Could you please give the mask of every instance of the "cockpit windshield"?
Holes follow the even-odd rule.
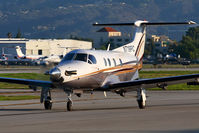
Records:
[[[82,53],[69,53],[68,54],[67,53],[63,59],[62,58],[62,63],[64,61],[68,61],[75,60],[87,62],[90,64],[96,64],[96,59],[93,55],[89,55],[88,57],[88,54]]]
[[[65,55],[62,61],[67,61],[72,60],[75,54],[76,53],[69,53]]]
[[[74,60],[77,60],[87,62],[87,54],[79,53],[78,52],[74,58]]]

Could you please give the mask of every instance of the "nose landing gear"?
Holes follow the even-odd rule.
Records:
[[[68,99],[67,104],[67,111],[72,111],[72,105],[73,103],[71,102],[73,101]]]
[[[72,101],[71,94],[72,96],[72,91],[71,91],[64,89],[65,93],[67,93],[68,96],[66,105],[67,109],[67,111],[72,111],[73,102]]]

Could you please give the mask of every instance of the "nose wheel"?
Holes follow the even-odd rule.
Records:
[[[72,102],[73,101],[69,100],[67,102],[67,111],[72,111]]]
[[[67,92],[68,96],[67,103],[66,102],[67,111],[72,111],[73,102],[72,101],[71,96],[71,92]]]

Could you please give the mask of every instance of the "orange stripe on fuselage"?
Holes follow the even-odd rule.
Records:
[[[140,64],[136,65],[126,65],[113,67],[104,69],[97,71],[87,74],[74,77],[71,79],[73,80],[84,77],[89,76],[100,73],[100,72],[104,72],[116,69],[117,71],[121,70],[120,72],[116,73],[118,75],[124,73],[136,71],[138,68],[138,70],[142,68],[142,65]],[[127,69],[131,69],[132,67],[132,70],[125,70]],[[122,70],[123,68],[124,70],[123,72]],[[113,72],[115,71],[111,72],[111,73],[115,73]],[[120,70],[117,70],[118,69]]]
[[[139,56],[140,51],[144,42],[143,37],[142,36],[142,39],[140,43],[138,51],[137,50],[136,56]],[[143,35],[144,37],[144,34]]]
[[[142,46],[144,42],[142,41],[138,51],[136,56],[139,56],[140,51]]]
[[[130,70],[127,70],[121,71],[117,73],[113,74],[115,75],[126,74],[124,73],[135,72],[137,70],[141,69],[142,68],[142,64],[140,64],[133,66],[134,67]]]
[[[114,74],[114,75],[118,75],[127,73],[132,72],[134,72],[138,69],[133,69],[131,70],[125,70]]]

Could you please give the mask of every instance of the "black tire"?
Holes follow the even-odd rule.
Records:
[[[52,108],[52,104],[51,97],[47,97],[47,99],[48,100],[44,101],[44,106],[46,110],[51,110]]]
[[[139,108],[142,109],[146,108],[145,107],[143,103],[142,96],[141,96],[140,100],[137,100]]]
[[[67,111],[72,111],[72,101],[69,100],[67,103]]]

